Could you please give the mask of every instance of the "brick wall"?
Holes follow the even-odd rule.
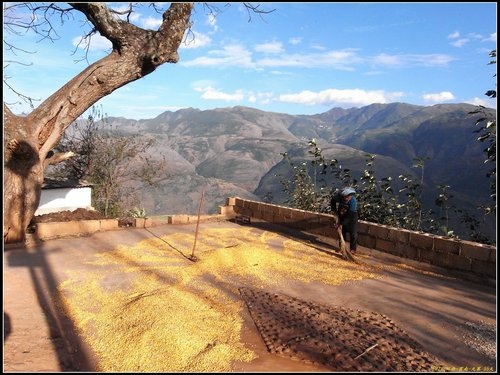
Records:
[[[460,240],[419,232],[396,228],[360,220],[358,228],[358,244],[362,246],[405,258],[419,261],[454,270],[469,272],[496,280],[496,247],[468,241]],[[333,215],[311,212],[282,206],[247,200],[236,197],[227,198],[226,206],[221,206],[220,211],[230,218],[243,215],[322,236],[337,238],[337,233],[332,226],[332,222],[337,219]]]

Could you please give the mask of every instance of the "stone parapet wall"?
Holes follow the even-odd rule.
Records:
[[[39,239],[47,239],[70,236],[87,235],[95,232],[111,230],[118,228],[118,219],[100,219],[98,220],[86,220],[63,222],[56,222],[38,223],[36,224],[35,237]]]
[[[167,224],[195,224],[198,222],[216,221],[220,220],[221,221],[226,220],[229,218],[234,218],[232,211],[228,211],[225,206],[220,206],[219,209],[222,213],[218,215],[192,215],[182,214],[172,215],[168,215],[167,220]]]
[[[358,228],[358,244],[364,247],[453,270],[468,272],[496,280],[496,247],[468,241],[461,240],[377,224],[360,220]],[[314,234],[327,237],[338,238],[338,234],[331,224],[337,219],[333,215],[317,213],[270,204],[242,199],[237,197],[227,198],[226,206],[221,206],[220,211],[229,217],[233,218],[238,215],[243,215]]]

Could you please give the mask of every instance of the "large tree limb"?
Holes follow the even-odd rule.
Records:
[[[33,133],[37,135],[41,155],[46,155],[59,141],[66,128],[77,118],[100,99],[117,89],[150,73],[158,66],[166,62],[177,62],[178,58],[177,50],[181,42],[185,31],[189,26],[189,20],[193,3],[173,3],[163,15],[163,22],[158,31],[144,30],[125,21],[115,19],[111,11],[102,3],[71,3],[74,8],[85,14],[99,32],[111,40],[113,44],[113,50],[109,55],[89,66],[46,100],[28,116],[29,122],[37,127]]]
[[[72,151],[68,151],[70,152],[58,153],[54,153],[49,156],[45,159],[45,162],[44,167],[45,167],[52,164],[57,164],[70,158],[75,156],[76,154]]]
[[[39,204],[44,168],[65,155],[52,156],[51,151],[59,142],[68,126],[99,100],[119,88],[152,72],[162,63],[179,61],[177,51],[183,38],[184,32],[188,29],[193,3],[172,3],[169,8],[163,15],[163,22],[157,31],[145,30],[113,16],[112,12],[102,3],[70,3],[74,10],[82,12],[98,32],[112,42],[113,50],[109,55],[90,65],[44,101],[27,116],[15,116],[4,103],[4,196],[9,198],[5,200],[4,215],[4,241],[11,242],[23,240],[26,229]],[[62,14],[70,10],[56,7],[52,5],[41,5],[42,10],[47,9],[58,11]]]

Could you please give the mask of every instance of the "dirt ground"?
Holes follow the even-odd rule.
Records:
[[[69,210],[57,212],[34,216],[28,228],[28,232],[34,229],[34,226],[38,223],[61,222],[75,221],[88,220],[92,220],[105,219],[107,218],[96,210],[90,210],[82,208],[77,209],[72,211]],[[133,225],[133,218],[128,217],[118,218],[118,225],[121,227],[129,227]]]
[[[456,372],[474,368],[481,372],[495,372],[496,350],[486,350],[477,333],[484,327],[489,328],[483,336],[496,338],[496,289],[462,280],[433,268],[418,270],[412,267],[385,268],[386,262],[398,261],[390,257],[384,258],[370,249],[360,248],[359,258],[363,263],[376,264],[385,269],[383,278],[365,279],[337,285],[289,280],[264,290],[253,288],[239,279],[230,279],[240,291],[230,295],[245,301],[242,335],[246,344],[259,356],[250,363],[234,363],[232,372],[331,372],[339,369],[377,371],[367,365],[411,371],[411,367],[392,368],[394,349],[403,350],[408,354],[408,361],[400,363],[419,369]],[[149,229],[120,229],[81,238],[64,238],[42,242],[30,249],[12,248],[4,252],[4,372],[31,372],[96,371],[97,358],[73,321],[60,313],[54,299],[56,289],[70,274],[89,275],[96,271],[95,258],[97,254],[114,254],[116,246],[129,246],[127,256],[132,256],[131,247],[140,241],[174,235],[192,239],[195,225],[162,225]],[[253,234],[247,238],[247,247],[254,237],[273,238],[268,242],[275,252],[282,252],[286,241],[292,238],[292,233],[283,233],[281,238],[269,234],[269,225],[256,223],[242,227],[229,222],[205,223],[201,229],[218,233],[222,230],[241,235],[243,227]],[[74,220],[75,216],[90,214],[82,211],[37,217],[41,220]],[[203,244],[212,249],[220,239],[208,241],[208,236],[199,236],[197,255],[203,258]],[[315,253],[324,253],[327,248],[319,239],[307,238],[307,247],[311,246]],[[176,250],[164,253],[164,258],[193,267],[189,260],[183,259]],[[107,288],[120,288],[127,280],[122,276],[104,279]],[[153,273],[171,290],[170,279],[174,268],[165,274]],[[340,263],[331,273],[340,273],[350,263]],[[227,283],[218,284],[221,293],[228,293]],[[236,252],[237,248],[228,246],[217,251]],[[299,233],[293,233],[293,238],[305,242]],[[486,341],[496,349],[494,339]],[[209,280],[215,272],[212,267]],[[207,250],[206,254],[213,254],[213,250]]]
[[[63,211],[40,215],[34,216],[31,222],[31,224],[41,223],[56,222],[79,221],[80,220],[91,220],[102,219],[105,217],[97,211],[80,208],[73,211]]]

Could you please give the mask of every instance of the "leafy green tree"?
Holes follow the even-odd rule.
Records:
[[[287,194],[288,198],[284,203],[292,207],[305,210],[316,211],[317,207],[316,203],[317,200],[314,182],[309,173],[306,162],[300,162],[299,166],[293,162],[288,153],[280,153],[289,166],[292,174],[292,178],[291,180],[280,175],[278,176],[283,187],[283,191]]]
[[[315,139],[308,141],[309,149],[307,153],[313,157],[311,163],[313,170],[313,184],[315,193],[314,196],[314,205],[317,209],[318,205],[317,197],[323,194],[326,185],[324,179],[318,180],[318,175],[326,175],[327,164],[322,154],[322,150],[317,144]]]
[[[371,154],[367,154],[366,164],[367,168],[363,172],[360,178],[360,191],[358,191],[358,200],[359,206],[363,214],[362,215],[364,220],[382,223],[381,219],[387,217],[388,212],[387,208],[388,208],[384,201],[381,190],[376,179],[373,167],[375,155]]]
[[[486,143],[486,148],[483,150],[486,155],[485,163],[489,163],[493,165],[487,175],[490,179],[490,187],[492,203],[482,208],[486,214],[496,214],[496,118],[489,115],[485,110],[484,106],[478,106],[478,109],[469,113],[471,114],[475,114],[479,113],[484,115],[476,121],[476,126],[479,126],[479,129],[475,131],[478,135],[477,141]],[[488,64],[496,64],[496,50],[492,50],[489,55],[492,59]],[[496,90],[489,90],[484,94],[491,98],[496,98]]]
[[[387,224],[398,227],[402,226],[401,222],[402,210],[405,205],[400,203],[398,197],[394,192],[393,184],[393,180],[391,176],[387,177],[383,177],[380,181],[380,187],[383,198],[388,210],[387,214],[390,219]]]
[[[287,153],[280,154],[288,161],[293,177],[288,178],[278,175],[284,191],[288,197],[285,203],[291,207],[320,212],[330,212],[329,205],[325,204],[337,190],[345,186],[353,186],[357,191],[358,204],[361,210],[360,219],[391,226],[452,237],[456,237],[455,232],[450,226],[452,215],[456,216],[460,211],[452,203],[453,195],[449,193],[450,185],[438,185],[439,193],[435,201],[438,211],[430,209],[424,210],[422,204],[422,196],[424,184],[424,168],[427,157],[420,157],[414,158],[412,167],[421,169],[419,175],[405,174],[398,176],[403,185],[399,190],[400,195],[394,193],[392,177],[383,177],[379,181],[375,175],[374,164],[376,156],[372,154],[366,154],[366,168],[360,176],[360,186],[358,180],[352,176],[351,171],[347,168],[343,168],[338,159],[333,159],[328,162],[323,157],[321,148],[317,147],[314,139],[307,144],[310,149],[308,155],[312,157],[310,163],[313,168],[308,168],[308,161],[300,161],[298,166],[294,164]],[[481,222],[475,217],[465,212],[460,221],[466,226],[471,240],[483,243],[492,243],[481,232],[479,227]],[[329,170],[334,179],[330,190],[316,188],[318,166],[321,174],[325,174]],[[405,198],[404,202],[400,201],[401,197]]]
[[[439,220],[441,233],[440,234],[451,237],[455,237],[454,232],[450,227],[450,214],[456,211],[450,202],[453,195],[449,193],[450,185],[437,185],[440,192],[438,196],[435,201],[435,203],[440,209],[440,215]]]
[[[470,240],[476,242],[486,244],[492,244],[493,242],[486,236],[481,232],[482,223],[475,215],[471,215],[468,211],[464,210],[460,218],[461,223],[465,226]]]

